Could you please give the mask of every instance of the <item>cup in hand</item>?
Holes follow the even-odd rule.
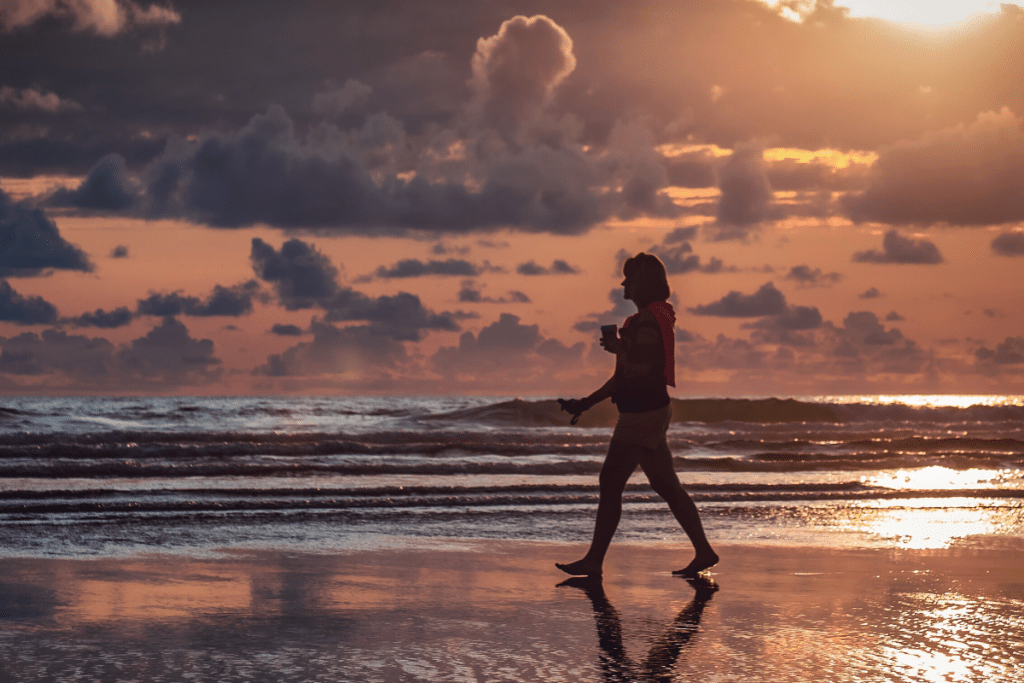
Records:
[[[613,324],[608,325],[603,325],[600,327],[602,338],[603,340],[613,339],[617,338],[617,326]]]

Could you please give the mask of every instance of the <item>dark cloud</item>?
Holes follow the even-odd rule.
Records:
[[[137,311],[138,315],[143,315],[164,317],[185,315],[190,316],[241,316],[251,313],[254,299],[259,295],[259,285],[255,280],[251,280],[231,287],[215,285],[212,293],[203,301],[196,297],[183,295],[178,292],[165,294],[153,293],[147,298],[138,300]]]
[[[355,105],[364,102],[373,90],[371,86],[349,77],[343,86],[319,93],[313,97],[312,108],[314,112],[327,115],[340,115]]]
[[[882,296],[880,291],[875,287],[871,287],[862,293],[857,296],[863,299],[871,299],[878,298]]]
[[[516,272],[521,275],[532,276],[538,275],[561,274],[578,274],[579,270],[560,259],[555,259],[550,268],[542,266],[531,260],[527,262],[519,264],[516,268]]]
[[[270,331],[273,334],[281,336],[300,336],[304,333],[301,328],[292,324],[274,324]]]
[[[991,245],[992,251],[999,255],[1011,257],[1018,256],[1024,256],[1024,232],[1009,232],[1001,234],[992,240]]]
[[[110,254],[111,258],[128,258],[128,247],[124,245],[118,245],[113,248]]]
[[[60,322],[77,327],[93,327],[105,329],[112,329],[128,325],[135,318],[132,312],[128,307],[121,306],[109,312],[102,309],[97,309],[93,312],[86,312],[79,316],[71,318],[64,318]]]
[[[325,305],[327,322],[368,322],[367,334],[403,341],[420,341],[423,330],[457,331],[461,329],[450,313],[435,313],[424,307],[418,296],[403,291],[393,296],[386,295],[374,298],[350,289],[342,289],[337,296]]]
[[[336,281],[339,272],[325,255],[316,250],[315,246],[298,239],[291,239],[283,243],[279,252],[260,238],[253,238],[250,256],[256,276],[275,285],[279,298],[287,310],[311,308],[318,304],[322,305],[341,291]]]
[[[715,174],[716,158],[707,150],[702,150],[686,152],[672,157],[665,160],[664,165],[668,184],[676,187],[697,188],[712,187],[716,185],[716,178]]]
[[[510,290],[507,297],[494,298],[482,295],[482,289],[478,287],[474,281],[470,280],[465,280],[462,284],[461,288],[458,294],[458,301],[466,303],[494,303],[499,304],[522,303],[531,303],[530,298],[523,292],[516,290]]]
[[[979,365],[1015,366],[1024,364],[1024,337],[1008,337],[996,345],[994,350],[983,346],[975,352],[975,357]]]
[[[694,315],[728,317],[758,317],[783,314],[788,310],[784,294],[775,288],[772,282],[768,282],[760,287],[754,294],[746,295],[736,291],[731,291],[724,297],[718,301],[708,304],[695,306],[687,309]]]
[[[694,272],[699,272],[707,274],[715,274],[723,272],[735,272],[735,267],[725,267],[721,259],[713,257],[706,262],[702,262],[701,257],[693,252],[693,248],[689,241],[695,238],[697,231],[696,225],[682,228],[676,228],[665,237],[662,244],[652,246],[648,251],[658,257],[664,263],[668,275],[679,275]]]
[[[220,376],[220,360],[214,356],[214,343],[208,339],[195,340],[191,337],[185,325],[171,317],[167,317],[147,334],[121,347],[114,356],[120,371],[138,380],[167,382],[174,384],[185,384],[200,381],[211,381]]]
[[[612,308],[601,313],[593,313],[588,315],[573,326],[575,330],[582,332],[591,332],[599,329],[602,324],[620,324],[622,320],[636,312],[634,303],[624,298],[624,290],[620,287],[610,289],[608,296],[609,301],[613,304]]]
[[[878,159],[871,168],[869,185],[864,191],[845,198],[848,215],[855,221],[871,221],[895,224],[929,224],[942,222],[957,225],[991,225],[1024,220],[1024,204],[1020,200],[1024,187],[1024,132],[1021,121],[1005,106],[1001,111],[980,114],[974,123],[925,134],[916,140],[899,143],[880,150]]]
[[[754,145],[742,145],[736,147],[719,167],[717,173],[719,187],[721,192],[717,216],[719,223],[740,228],[762,222],[776,215],[773,211],[773,194],[765,172],[762,148]]]
[[[853,257],[853,262],[888,264],[938,264],[943,262],[943,258],[937,247],[932,242],[923,239],[917,240],[901,236],[895,229],[887,232],[883,238],[883,251],[871,250],[856,252]]]
[[[843,322],[843,328],[845,332],[844,338],[854,343],[859,347],[875,347],[892,345],[904,340],[902,333],[897,329],[886,330],[875,313],[866,311],[849,313]]]
[[[385,279],[398,278],[418,277],[431,275],[450,276],[477,276],[485,272],[493,272],[503,270],[492,266],[487,261],[482,267],[462,259],[449,258],[443,261],[436,260],[422,261],[418,259],[404,259],[389,267],[383,266],[378,267],[374,273],[376,277]]]
[[[94,268],[85,253],[62,238],[55,223],[46,216],[42,210],[11,201],[7,194],[0,190],[0,277],[38,275],[50,269],[75,270],[89,272]]]
[[[888,322],[894,322],[905,321],[905,317],[904,317],[895,311],[891,311],[886,315],[885,320]]]
[[[129,208],[138,200],[139,190],[137,185],[129,176],[124,157],[118,154],[109,154],[98,161],[77,189],[59,188],[46,201],[53,206],[112,211],[119,211]]]
[[[791,268],[785,279],[794,280],[805,285],[821,285],[838,283],[842,279],[842,275],[836,272],[824,273],[818,268],[812,269],[806,265],[800,265]]]
[[[331,324],[314,319],[311,324],[312,341],[299,343],[280,354],[271,354],[266,363],[254,369],[253,374],[278,377],[325,375],[347,375],[354,378],[366,370],[375,371],[394,367],[407,357],[404,345],[391,335],[380,334],[378,329],[365,325],[339,328]]]
[[[554,339],[543,338],[537,325],[522,325],[519,317],[508,313],[502,313],[497,321],[486,326],[476,335],[470,332],[462,333],[457,347],[442,347],[431,358],[433,369],[451,380],[478,381],[498,377],[511,384],[517,384],[551,374],[554,370],[564,370],[580,363],[585,345],[581,342],[569,347]],[[508,372],[508,367],[516,367],[516,373],[511,377]]]
[[[109,374],[112,364],[114,345],[106,339],[67,334],[60,330],[48,329],[39,334],[25,333],[10,339],[0,339],[2,350],[0,354],[0,373],[19,375],[41,375],[57,371],[68,376],[89,379],[101,378]]]
[[[57,318],[57,310],[53,305],[38,296],[24,296],[15,291],[6,280],[0,280],[0,320],[22,324],[46,324],[56,322]]]

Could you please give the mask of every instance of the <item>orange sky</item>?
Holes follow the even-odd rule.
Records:
[[[238,55],[225,55],[204,84],[173,80],[188,41],[207,40],[201,26],[223,20],[188,2],[154,25],[125,25],[112,34],[68,15],[49,25],[3,18],[3,37],[36,81],[0,83],[0,112],[11,131],[0,139],[0,226],[9,238],[0,262],[9,291],[0,296],[0,390],[9,393],[239,393],[266,392],[586,394],[611,371],[611,358],[596,346],[596,323],[620,322],[628,307],[613,308],[623,255],[652,250],[667,262],[677,308],[677,395],[813,395],[833,393],[1021,393],[1024,389],[1024,304],[1018,277],[1024,250],[1024,106],[1008,56],[1024,54],[1024,12],[1012,5],[962,24],[929,29],[871,19],[871,4],[723,2],[705,6],[668,2],[662,15],[608,5],[584,23],[568,3],[554,3],[546,16],[507,16],[463,24],[442,39],[417,34],[415,50],[334,54],[305,11],[289,17],[314,47],[300,59],[324,61],[306,93],[271,68],[259,86],[267,99],[246,103],[222,93]],[[73,90],[65,64],[33,50],[65,35],[98,75],[113,48],[138,52],[138,64],[123,67],[140,85],[104,96]],[[209,298],[220,289],[242,308],[219,313]],[[244,31],[272,30],[270,12],[246,19]],[[86,314],[123,311],[121,324],[102,326]],[[376,35],[405,28],[359,14]],[[320,278],[316,295],[295,295],[310,273]],[[270,32],[262,40],[283,50],[290,38]],[[65,164],[36,150],[62,146]],[[702,35],[710,25],[725,31],[718,44]],[[178,190],[163,195],[160,177],[172,178]],[[289,240],[307,261],[285,258]],[[106,106],[119,127],[93,116]],[[403,263],[420,274],[386,273]],[[87,129],[98,148],[80,146]],[[159,304],[179,306],[164,318]]]

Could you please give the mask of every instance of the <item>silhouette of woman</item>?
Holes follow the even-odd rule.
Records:
[[[636,304],[638,312],[624,321],[620,335],[605,335],[600,342],[604,349],[616,356],[615,373],[603,386],[583,399],[559,400],[562,409],[577,416],[608,397],[617,405],[619,416],[599,478],[600,497],[591,547],[583,558],[572,563],[555,565],[568,574],[595,576],[602,574],[603,561],[621,516],[623,490],[638,465],[642,468],[654,491],[664,499],[693,545],[696,555],[686,567],[672,573],[693,578],[720,560],[707,539],[696,506],[681,486],[674,470],[666,435],[671,416],[671,403],[666,386],[674,385],[674,311],[667,301],[670,291],[664,266],[656,256],[641,253],[625,261],[623,268],[624,297]]]

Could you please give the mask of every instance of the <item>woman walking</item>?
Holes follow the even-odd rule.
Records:
[[[619,335],[605,334],[600,342],[604,349],[616,356],[615,373],[602,387],[583,399],[559,400],[563,410],[576,416],[609,397],[620,413],[599,478],[600,497],[592,543],[585,556],[576,562],[555,565],[568,574],[601,576],[604,558],[621,517],[623,491],[631,475],[639,464],[654,490],[667,502],[675,518],[689,537],[696,554],[687,566],[672,573],[692,578],[717,563],[719,558],[707,540],[696,506],[681,486],[674,470],[666,436],[671,416],[671,403],[666,386],[674,386],[674,311],[667,301],[670,291],[664,266],[656,256],[640,253],[626,261],[623,267],[624,298],[636,304],[638,312],[625,320]]]

